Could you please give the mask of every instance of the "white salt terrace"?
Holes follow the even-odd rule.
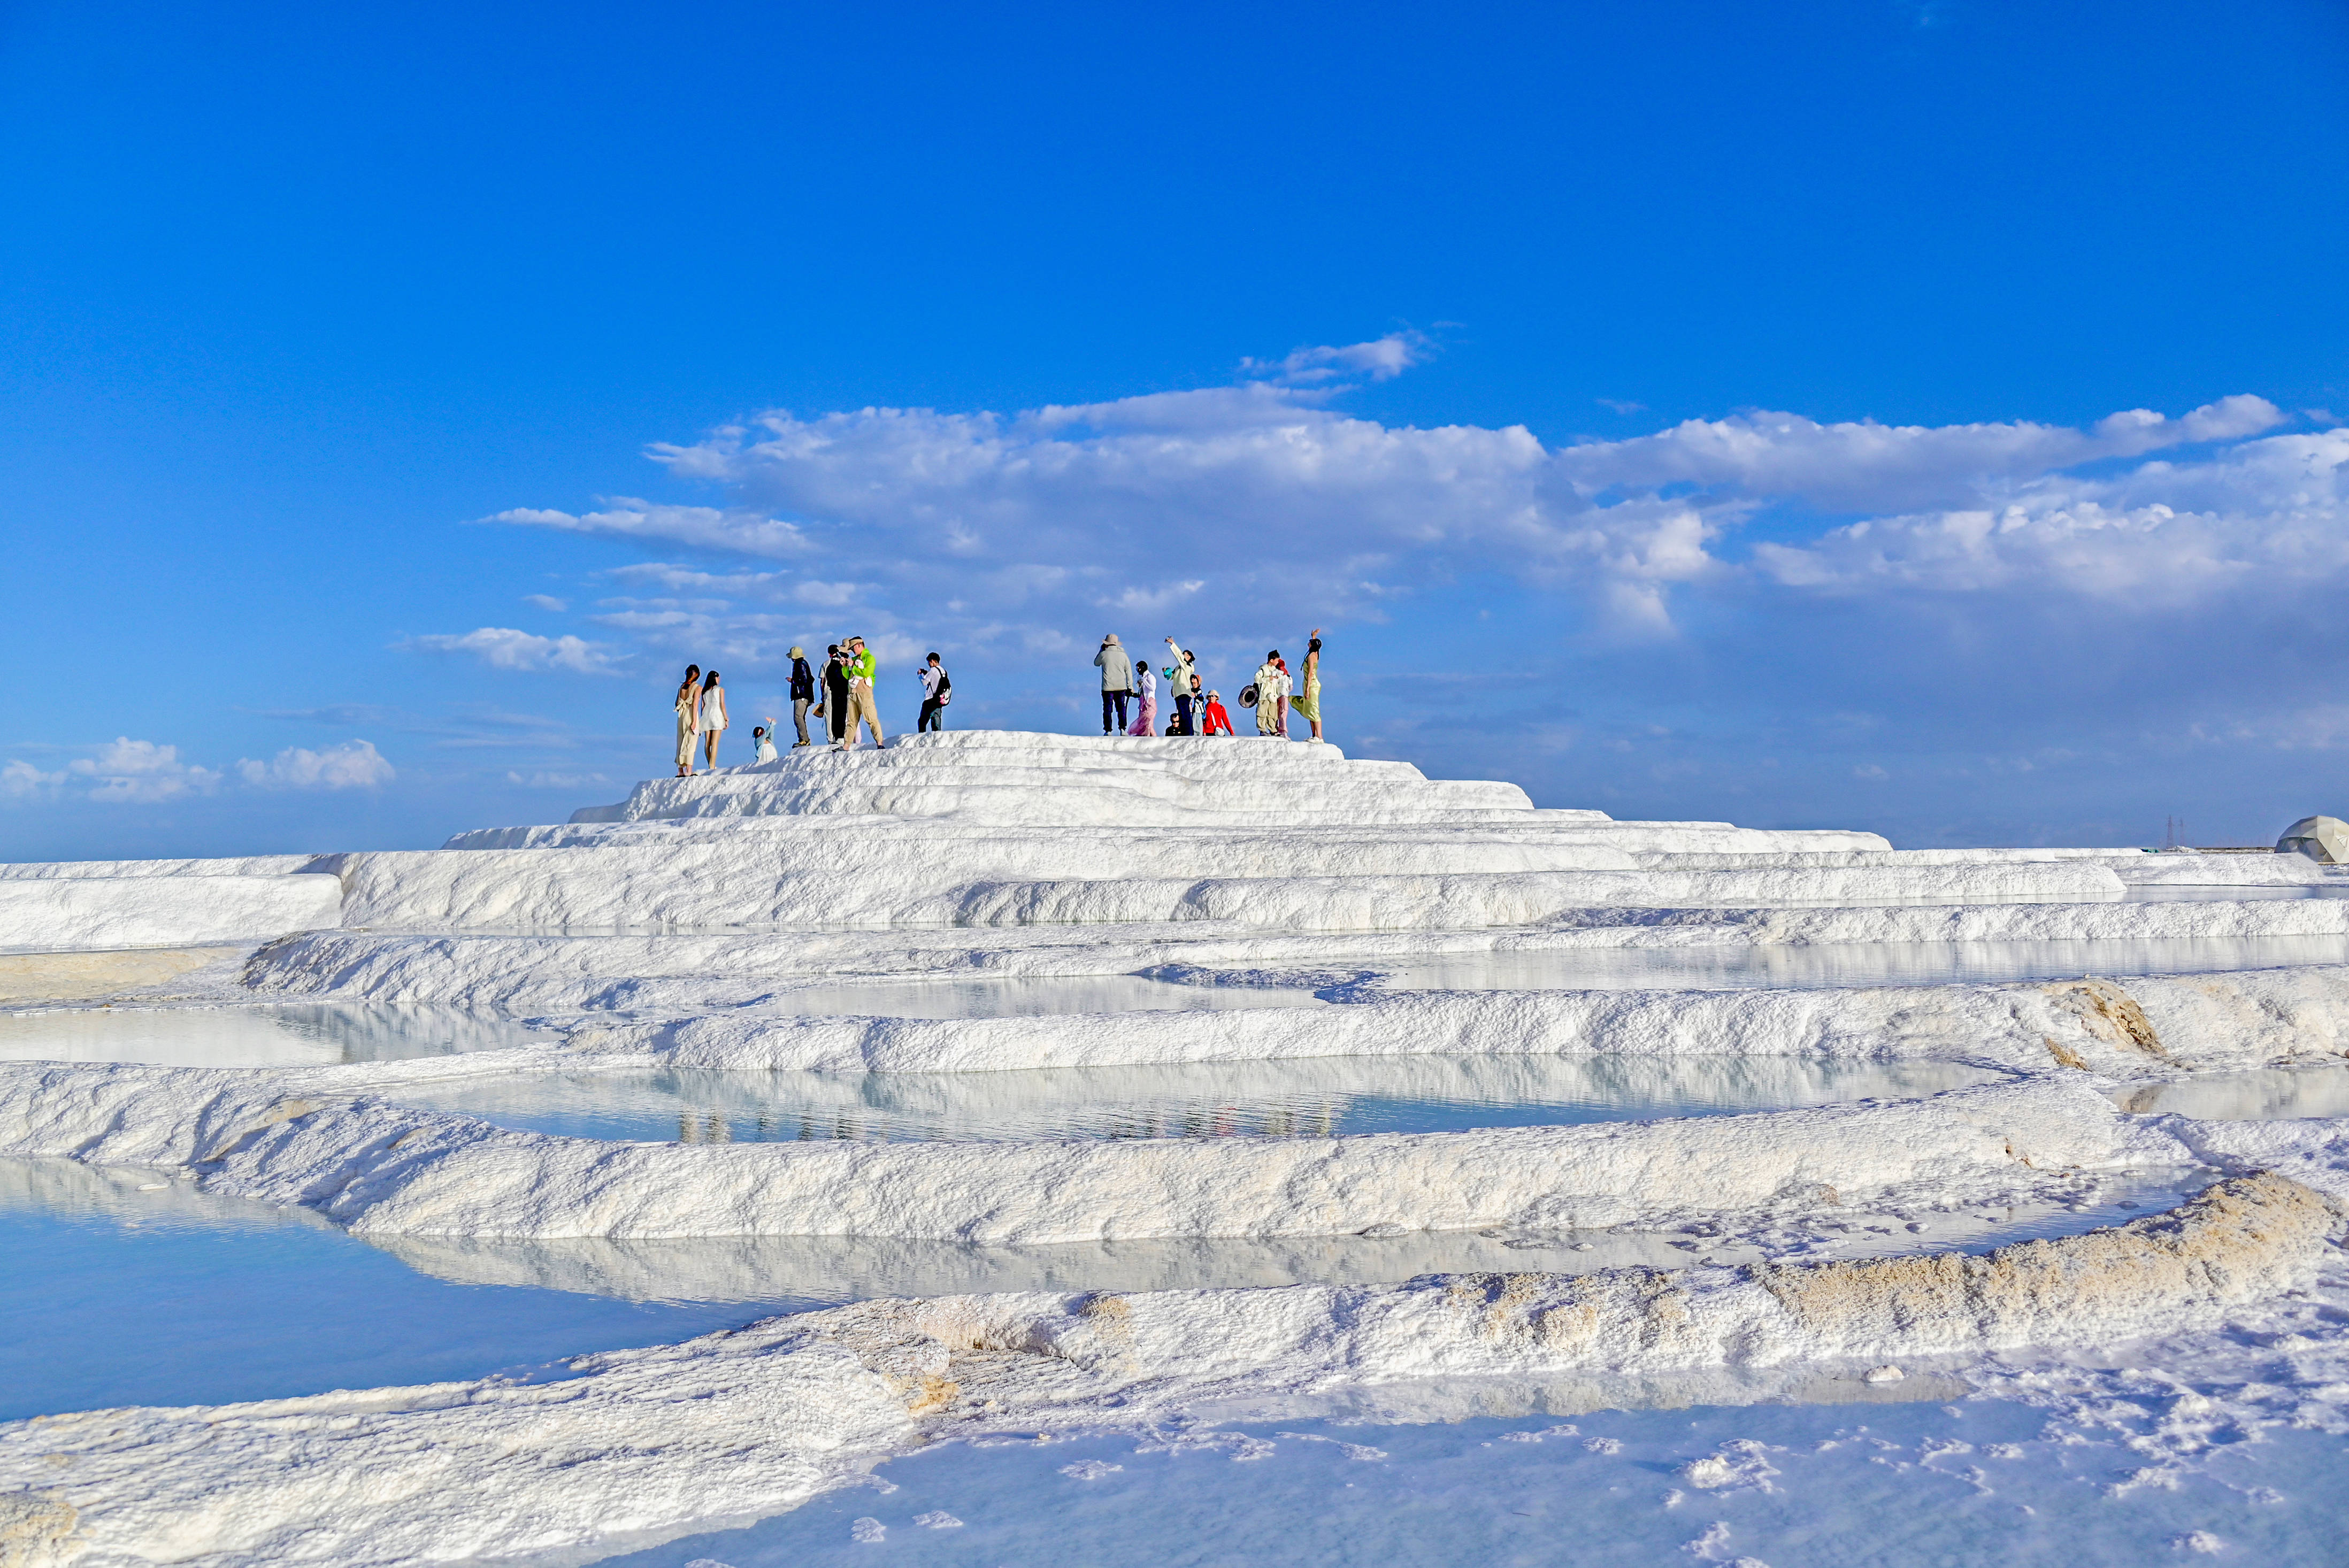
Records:
[[[1875,835],[1537,810],[1514,784],[1441,781],[1325,746],[968,732],[647,784],[567,823],[460,832],[441,851],[1,867],[0,1207],[57,1269],[121,1269],[160,1302],[190,1293],[189,1255],[90,1225],[296,1223],[322,1290],[394,1266],[448,1339],[410,1345],[381,1374],[480,1378],[575,1331],[575,1377],[336,1392],[295,1361],[262,1385],[74,1375],[81,1315],[26,1338],[45,1411],[140,1399],[154,1407],[0,1428],[0,1560],[31,1563],[595,1558],[787,1509],[939,1437],[1306,1416],[1349,1398],[1439,1420],[1475,1406],[1460,1380],[1596,1402],[1794,1398],[1904,1359],[1951,1399],[2039,1355],[2134,1342],[2137,1360],[2217,1366],[2284,1333],[2340,1336],[2349,1284],[2332,1239],[2349,1188],[2349,883],[2305,857],[2060,850],[1895,851]],[[738,1316],[647,1318],[647,1339],[835,1302],[742,1334],[636,1351],[574,1298],[744,1303]],[[432,1294],[471,1284],[532,1292],[511,1321]]]

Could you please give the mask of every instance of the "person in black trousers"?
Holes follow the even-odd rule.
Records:
[[[825,707],[829,722],[832,743],[836,746],[843,744],[850,717],[847,657],[837,644],[828,646],[828,659],[823,675],[825,689]]]
[[[927,656],[927,661],[918,673],[925,693],[916,733],[926,731],[943,732],[943,707],[950,701],[951,683],[938,653],[931,652]]]
[[[812,745],[807,730],[806,720],[816,696],[814,674],[801,647],[795,645],[789,650],[792,662],[789,694],[792,700],[797,738],[794,748],[806,748]]]

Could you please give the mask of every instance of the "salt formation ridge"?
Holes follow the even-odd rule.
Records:
[[[876,1461],[942,1438],[1052,1424],[1135,1429],[1201,1403],[1261,1417],[1311,1410],[1331,1387],[1370,1387],[1422,1418],[1444,1418],[1444,1401],[1415,1387],[1449,1379],[1626,1377],[1931,1357],[2176,1332],[2307,1281],[2337,1217],[2324,1199],[2280,1177],[2229,1181],[2175,1212],[2085,1236],[2023,1243],[1980,1257],[1557,1277],[1539,1274],[1436,1276],[1394,1286],[1115,1295],[968,1296],[869,1303],[765,1323],[673,1346],[585,1357],[557,1384],[454,1383],[199,1408],[95,1412],[0,1429],[0,1485],[15,1486],[16,1556],[27,1568],[176,1560],[368,1564],[546,1554],[593,1542],[607,1551],[774,1512],[854,1480]]]
[[[0,985],[76,1022],[243,1016],[264,1007],[399,1009],[380,1060],[284,1052],[230,1061],[235,1030],[188,1023],[186,1056],[105,1055],[59,1020],[53,1052],[0,1040],[1,1194],[122,1214],[254,1204],[363,1237],[417,1267],[478,1283],[749,1300],[853,1254],[884,1262],[831,1274],[919,1286],[673,1346],[585,1357],[565,1380],[345,1391],[236,1406],[53,1415],[0,1427],[0,1563],[408,1563],[472,1556],[576,1562],[789,1508],[924,1442],[958,1433],[1354,1408],[1394,1419],[1455,1419],[1500,1387],[1526,1407],[1831,1396],[1872,1363],[1909,1361],[1962,1380],[2009,1355],[2231,1330],[2285,1302],[2324,1305],[2349,1180],[2349,1119],[2154,1109],[2170,1086],[2349,1059],[2349,881],[2306,857],[2055,849],[1896,851],[1874,833],[1649,820],[1537,807],[1512,783],[1440,780],[1324,745],[962,732],[644,784],[568,821],[460,832],[442,850],[0,867]],[[1344,1135],[657,1142],[528,1131],[429,1103],[450,1087],[668,1072],[1003,1076],[1069,1069],[1393,1066],[1486,1084],[1556,1057],[1628,1063],[1940,1063],[1968,1088],[1727,1114]],[[2095,1194],[2133,1181],[2173,1208],[2113,1225]],[[1056,1288],[961,1290],[939,1283],[993,1277]],[[991,1277],[981,1254],[1036,1260]],[[427,1027],[428,1005],[477,1020]]]

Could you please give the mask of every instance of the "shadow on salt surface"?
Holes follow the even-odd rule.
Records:
[[[1335,988],[1317,972],[1307,972],[1303,983],[1321,985],[1330,1000],[1349,1000],[1379,991],[1433,989],[1692,989],[1792,988],[2020,983],[2107,976],[2205,974],[2349,963],[2349,937],[2323,936],[2146,941],[2068,941],[1775,945],[1702,945],[1679,948],[1587,950],[1525,945],[1376,965],[1358,986]],[[1215,984],[1216,970],[1191,971],[1202,986]]]
[[[752,1526],[702,1534],[605,1560],[606,1568],[755,1568],[887,1561],[973,1567],[1010,1563],[1163,1568],[1168,1564],[1641,1564],[1743,1561],[1779,1568],[1986,1563],[2074,1568],[2078,1564],[2220,1560],[2294,1565],[2338,1563],[2349,1498],[2337,1484],[2349,1448],[2342,1435],[2288,1429],[2220,1450],[2166,1488],[2111,1491],[2145,1461],[2119,1433],[2054,1423],[2044,1409],[1983,1398],[1946,1404],[1940,1387],[1924,1403],[1719,1407],[1537,1415],[1402,1427],[1308,1420],[1115,1436],[1037,1434],[947,1444],[881,1467],[868,1480]]]
[[[397,1005],[278,1004],[214,1007],[55,1009],[0,1014],[0,1061],[62,1061],[233,1068],[322,1066],[410,1058],[554,1043],[558,1037],[508,1021],[447,1008]]]
[[[2204,1120],[2271,1120],[2349,1117],[2349,1065],[2336,1064],[2305,1068],[2288,1068],[2203,1074],[2188,1080],[2116,1088],[2112,1096],[2122,1110],[2134,1114],[2176,1114]]]
[[[514,1074],[398,1090],[399,1101],[472,1114],[502,1126],[568,1137],[689,1142],[931,1140],[979,1141],[1239,1136],[1309,1137],[1711,1116],[1879,1098],[1906,1099],[2007,1078],[2000,1072],[1937,1062],[1828,1061],[1797,1058],[1508,1057],[1328,1057],[1259,1063],[1173,1064],[969,1073],[824,1074],[816,1072],[675,1069]]]
[[[217,1199],[142,1171],[102,1171],[62,1160],[0,1163],[0,1419],[118,1406],[206,1404],[510,1374],[529,1378],[564,1375],[562,1363],[585,1353],[678,1340],[812,1304],[786,1296],[712,1304],[613,1298],[502,1279],[497,1289],[419,1273],[305,1211]]]

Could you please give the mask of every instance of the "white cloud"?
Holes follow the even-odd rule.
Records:
[[[1374,382],[1391,379],[1413,365],[1424,362],[1432,351],[1426,340],[1416,333],[1395,333],[1376,340],[1349,346],[1299,347],[1278,361],[1242,360],[1243,373],[1292,387],[1314,387],[1351,377],[1364,377]]]
[[[236,766],[245,784],[266,789],[331,789],[378,787],[395,778],[395,768],[367,740],[354,739],[316,752],[303,748],[286,748],[269,762],[241,758]]]
[[[1767,574],[1792,586],[1844,590],[1892,585],[1973,592],[2024,585],[2098,599],[2172,607],[2241,587],[2274,590],[2349,575],[2349,429],[2246,441],[2198,464],[2151,463],[2116,477],[2089,480],[2057,474],[2020,487],[2003,505],[1884,517],[1831,529],[1806,546],[1757,545],[1755,561]]]
[[[807,545],[798,527],[750,511],[657,504],[630,498],[605,498],[605,510],[578,514],[542,509],[513,509],[481,521],[555,528],[565,531],[675,541],[760,555],[784,557],[802,552]]]
[[[517,671],[563,669],[585,674],[613,674],[613,654],[607,647],[570,635],[550,638],[511,628],[483,627],[470,633],[429,634],[409,638],[401,645],[431,652],[472,654],[492,667]]]
[[[19,801],[72,797],[112,803],[156,803],[214,792],[222,778],[219,771],[181,761],[176,747],[125,738],[97,748],[93,755],[73,758],[51,771],[19,758],[0,767],[0,799]]]
[[[33,764],[21,760],[11,760],[0,769],[0,799],[21,799],[36,797],[61,783],[67,776],[62,772],[44,772]]]
[[[2260,397],[2232,396],[2177,417],[2128,409],[2079,428],[2025,421],[1908,427],[1760,411],[1682,424],[1636,438],[1549,448],[1524,428],[1388,426],[1329,406],[1344,387],[1396,375],[1426,356],[1421,338],[1400,335],[1244,365],[1242,384],[1005,414],[873,407],[803,418],[781,409],[648,454],[678,479],[723,490],[719,508],[617,501],[585,515],[520,508],[497,521],[627,535],[791,565],[735,573],[654,563],[620,571],[677,597],[611,603],[599,623],[668,653],[764,665],[790,644],[828,641],[820,621],[878,634],[918,625],[926,640],[1041,648],[1111,615],[1180,616],[1185,636],[1254,635],[1268,613],[1306,624],[1371,617],[1427,585],[1488,572],[1575,593],[1620,629],[1669,633],[1681,594],[1757,583],[1814,593],[1977,587],[2178,603],[2270,573],[2308,582],[2349,573],[2338,473],[2344,433],[2266,435],[2286,418]],[[554,660],[535,641],[474,649],[495,661]],[[1765,517],[1770,536],[1746,550],[1742,535]],[[2185,448],[2185,460],[2142,459]]]
[[[567,602],[560,598],[542,593],[534,593],[523,596],[523,603],[550,613],[562,613],[569,608]]]
[[[598,773],[534,771],[526,777],[518,771],[509,770],[506,776],[507,782],[520,787],[538,789],[571,789],[607,785],[612,781],[605,774]]]

